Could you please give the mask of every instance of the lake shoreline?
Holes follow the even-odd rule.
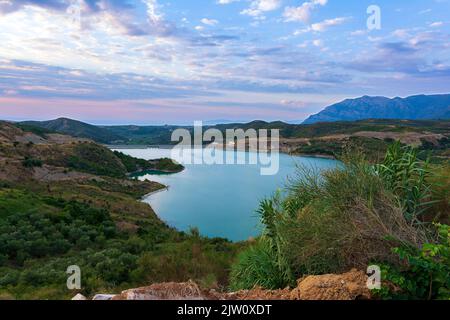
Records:
[[[119,149],[117,150],[126,149],[140,149],[144,150],[149,149],[160,149],[165,150],[172,149],[176,146],[162,145],[106,145],[104,146],[110,149]],[[305,157],[334,160],[339,160],[335,156],[331,155],[316,153],[300,153],[290,152],[280,149],[278,153],[293,156]],[[263,152],[263,151],[253,150],[237,150],[229,148],[223,148],[222,151],[233,151],[256,152]],[[266,154],[268,151],[264,151]]]
[[[153,195],[163,192],[169,191],[169,187],[171,186],[163,185],[161,185],[163,186],[159,189],[151,192],[141,197],[140,201],[141,201],[147,204],[149,204],[144,201]],[[158,218],[162,221],[161,217],[158,216]]]
[[[260,235],[259,218],[255,213],[261,199],[271,197],[275,191],[285,186],[288,178],[294,176],[299,165],[303,165],[325,170],[332,168],[338,165],[336,161],[326,157],[290,155],[285,153],[280,153],[272,156],[279,157],[279,169],[274,176],[261,175],[260,167],[253,165],[233,165],[208,164],[187,165],[185,170],[179,174],[160,175],[144,174],[134,178],[151,180],[167,186],[143,196],[141,200],[152,207],[159,219],[178,231],[187,232],[191,226],[197,226],[203,237],[212,238],[217,237],[227,239],[233,242],[241,242]],[[145,159],[151,159],[171,156],[171,150],[152,147],[142,147],[138,149],[122,149],[122,151],[134,157]],[[224,152],[233,153],[231,149]]]

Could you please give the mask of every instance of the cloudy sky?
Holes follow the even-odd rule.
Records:
[[[144,124],[191,123],[195,120],[273,120],[298,121],[334,102],[363,95],[405,96],[423,93],[450,93],[450,0],[194,0],[0,0],[0,118],[12,120],[33,119],[48,119],[64,116],[100,124]],[[369,30],[367,26],[367,8],[374,3],[381,9],[381,30]]]

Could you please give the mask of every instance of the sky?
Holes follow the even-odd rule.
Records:
[[[293,122],[300,121],[336,102],[365,95],[406,96],[418,94],[450,93],[450,0],[197,0],[193,1],[179,0],[0,0],[0,120],[46,120],[61,117],[68,117],[96,124],[188,124],[194,121],[223,121],[280,120]],[[369,9],[374,4],[380,15]]]

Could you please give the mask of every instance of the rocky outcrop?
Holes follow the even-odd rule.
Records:
[[[301,280],[299,280],[297,288],[292,291],[290,298],[293,300],[347,300],[370,299],[371,295],[369,290],[367,287],[367,275],[363,272],[355,269],[347,273],[339,275],[332,274],[316,276],[309,276]]]
[[[191,281],[184,283],[165,283],[150,285],[152,286],[128,290],[124,291],[120,294],[114,297],[113,300],[213,300],[218,297],[211,296],[202,291],[196,283]]]
[[[334,274],[330,274],[317,276],[308,276],[303,278],[298,281],[298,285],[295,289],[271,290],[265,290],[258,288],[230,293],[220,293],[214,290],[202,290],[196,283],[191,281],[184,283],[162,283],[140,288],[127,290],[115,296],[109,295],[99,295],[95,296],[106,296],[112,300],[347,300],[370,299],[372,295],[367,287],[367,276],[364,272],[354,269],[347,273],[338,275]]]

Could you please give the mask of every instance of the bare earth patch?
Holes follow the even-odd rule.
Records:
[[[387,139],[398,140],[405,144],[419,146],[421,145],[423,140],[430,142],[437,145],[439,140],[440,140],[446,137],[441,134],[426,133],[410,132],[396,133],[398,132],[368,132],[362,131],[364,132],[358,132],[354,134],[354,136],[363,137],[374,138],[382,140]]]
[[[371,299],[371,294],[367,286],[368,277],[364,272],[354,269],[349,272],[342,274],[331,274],[316,276],[308,276],[299,280],[297,288],[292,290],[288,288],[281,290],[266,290],[258,288],[230,293],[220,293],[214,290],[202,290],[196,283],[191,281],[183,283],[162,283],[140,288],[127,290],[117,295],[103,295],[106,296],[111,296],[111,300],[346,300]]]

